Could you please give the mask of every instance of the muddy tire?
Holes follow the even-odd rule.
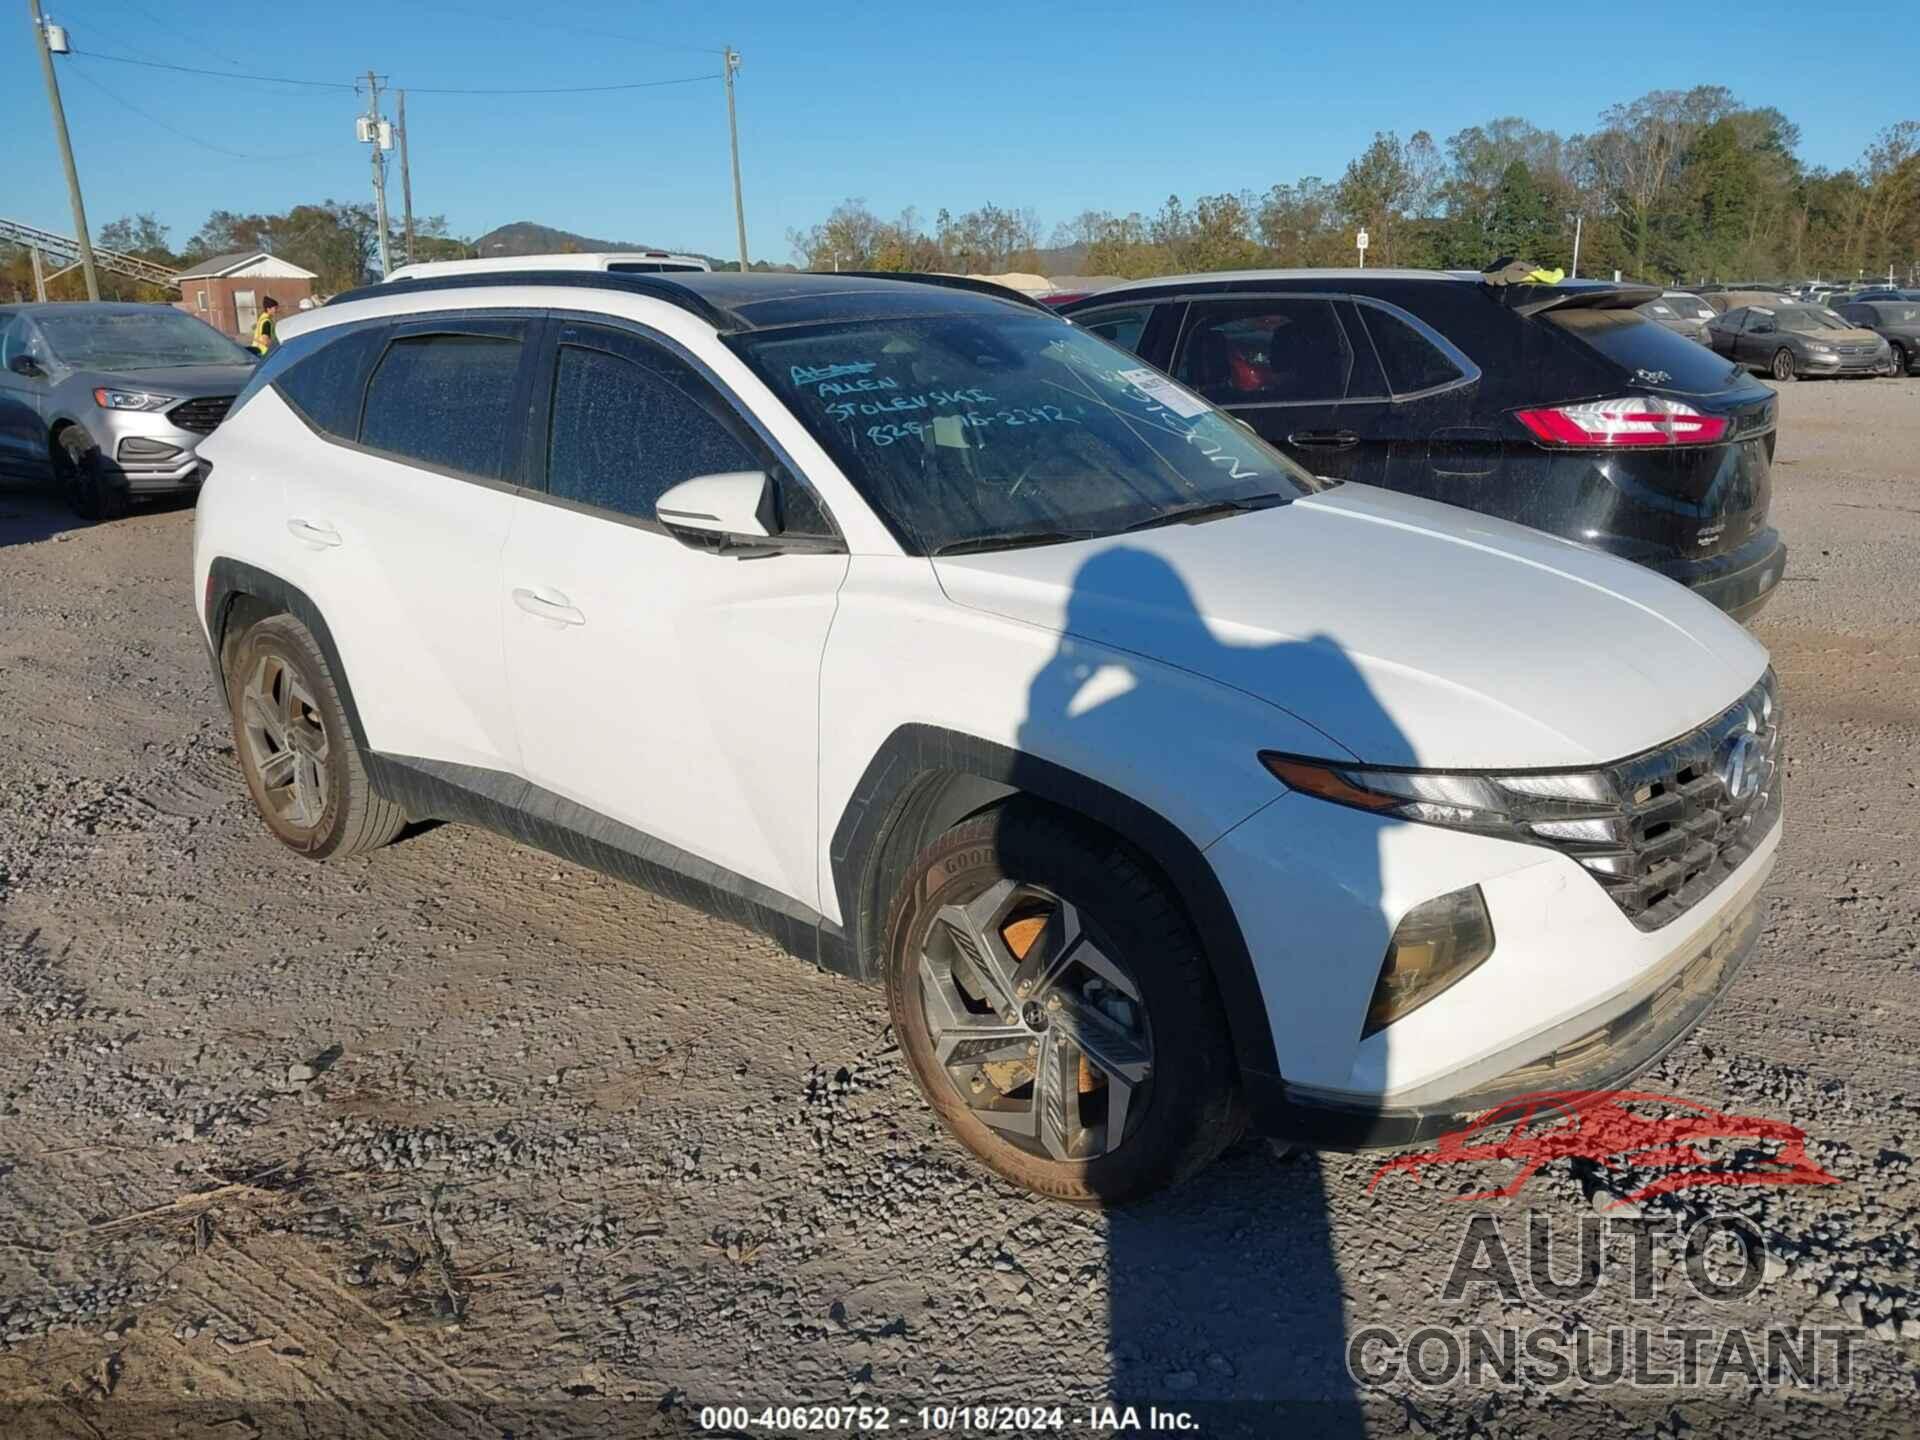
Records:
[[[226,680],[236,751],[255,807],[276,839],[312,860],[355,855],[388,844],[406,824],[405,812],[372,790],[333,677],[312,635],[292,616],[278,614],[253,625],[232,647]]]
[[[888,1004],[908,1061],[938,1117],[974,1156],[1007,1180],[1047,1197],[1088,1205],[1121,1204],[1187,1179],[1211,1163],[1244,1127],[1225,1014],[1194,931],[1158,875],[1115,837],[1043,807],[1017,802],[959,824],[914,859],[893,902],[885,928]]]
[[[79,425],[68,425],[53,438],[50,454],[56,485],[74,512],[84,519],[99,522],[123,518],[130,509],[130,495],[124,483],[114,479],[108,474],[97,446],[89,434]]]

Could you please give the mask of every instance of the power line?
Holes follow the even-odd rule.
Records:
[[[414,94],[464,95],[556,95],[637,90],[682,85],[724,78],[721,71],[708,74],[652,81],[590,86],[574,85],[558,87],[524,88],[438,88],[407,85],[408,92]]]
[[[655,51],[670,51],[718,56],[724,52],[715,48],[661,43],[656,37],[646,37],[579,25],[543,15],[537,23],[540,30],[556,29],[595,38],[616,40],[643,46]],[[524,17],[507,16],[461,6],[429,3],[415,6],[448,14],[483,20],[524,31],[527,25]]]
[[[84,82],[121,106],[161,129],[202,148],[244,161],[276,162],[309,157],[328,152],[321,149],[275,155],[259,155],[238,151],[203,139],[179,128],[108,89],[81,69],[76,69],[73,73]]]
[[[219,78],[352,91],[357,88],[353,83],[312,80],[288,77],[253,75],[179,65],[172,63],[146,60],[75,49],[70,54],[90,59]]]
[[[631,91],[691,84],[723,78],[723,71],[659,80],[598,85],[571,85],[548,87],[429,87],[408,85],[409,93],[448,95],[558,95]],[[76,48],[70,53],[85,58],[224,79],[352,91],[361,89],[359,82],[340,82],[238,73],[80,50]]]

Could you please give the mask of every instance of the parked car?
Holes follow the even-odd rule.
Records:
[[[413,263],[397,267],[385,278],[390,281],[413,280],[460,275],[522,271],[575,270],[626,274],[708,272],[711,264],[701,257],[656,250],[617,252],[574,252],[490,257]]]
[[[1778,382],[1817,376],[1871,376],[1892,373],[1893,361],[1889,343],[1869,329],[1862,329],[1827,307],[1794,305],[1752,306],[1735,309],[1717,318],[1709,327],[1714,350],[1748,369],[1766,373]]]
[[[124,515],[131,500],[193,492],[198,487],[197,449],[253,374],[255,355],[192,316],[165,305],[68,302],[0,306],[0,466],[37,478],[51,477],[73,508],[86,519],[103,520]]]
[[[1858,329],[1872,331],[1888,343],[1893,374],[1909,375],[1920,367],[1920,298],[1907,300],[1884,300],[1850,303],[1838,312],[1847,323]]]
[[[1776,287],[1760,287],[1742,284],[1737,286],[1701,286],[1694,292],[1717,314],[1749,304],[1771,305],[1795,303],[1793,296]]]
[[[1780,843],[1779,700],[1763,648],[1728,616],[1640,567],[1533,531],[1404,495],[1319,481],[1193,392],[1042,306],[964,282],[789,274],[645,276],[553,273],[451,278],[357,291],[295,321],[205,451],[212,468],[196,519],[193,592],[250,795],[274,837],[315,860],[374,850],[412,818],[468,819],[768,932],[806,959],[882,986],[904,1057],[946,1127],[999,1174],[1052,1198],[1121,1201],[1196,1172],[1243,1127],[1320,1144],[1384,1144],[1435,1133],[1521,1089],[1609,1087],[1662,1052],[1726,985],[1763,924],[1757,896]],[[765,997],[743,952],[711,983],[749,1019]]]
[[[1785,569],[1785,545],[1768,523],[1776,401],[1766,388],[1635,311],[1658,295],[1648,287],[1594,282],[1496,287],[1450,272],[1339,269],[1193,276],[1121,286],[1063,312],[1193,387],[1316,474],[1384,486],[1536,527],[1651,566],[1744,619],[1765,604]]]
[[[1864,289],[1849,294],[1846,298],[1848,303],[1859,303],[1886,300],[1920,300],[1920,290],[1909,290],[1883,286]]]
[[[1686,293],[1669,291],[1635,308],[1650,320],[1698,344],[1709,345],[1706,322],[1715,312],[1696,297]]]

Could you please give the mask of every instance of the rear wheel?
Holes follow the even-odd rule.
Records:
[[[1770,372],[1773,379],[1780,382],[1792,381],[1797,378],[1796,366],[1793,354],[1789,349],[1782,347],[1775,352],[1771,360]]]
[[[969,1150],[1006,1179],[1042,1194],[1079,1203],[1120,1203],[1183,1180],[1210,1163],[1240,1132],[1241,1117],[1224,1013],[1192,930],[1160,880],[1112,837],[1035,806],[1015,804],[963,823],[916,857],[894,902],[886,931],[889,1006],[906,1054],[936,1113]]]
[[[78,425],[68,425],[53,437],[51,458],[57,485],[74,511],[83,518],[96,522],[122,518],[129,512],[130,496],[126,485],[109,476],[97,446],[88,432]]]
[[[227,683],[236,749],[254,804],[274,835],[290,848],[315,859],[357,854],[389,843],[405,824],[405,812],[376,794],[369,783],[334,681],[310,632],[290,615],[276,615],[253,625],[233,648]]]

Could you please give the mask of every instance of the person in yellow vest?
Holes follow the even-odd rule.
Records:
[[[268,295],[263,300],[252,330],[251,348],[264,357],[278,344],[275,326],[275,317],[278,307],[277,299]]]

